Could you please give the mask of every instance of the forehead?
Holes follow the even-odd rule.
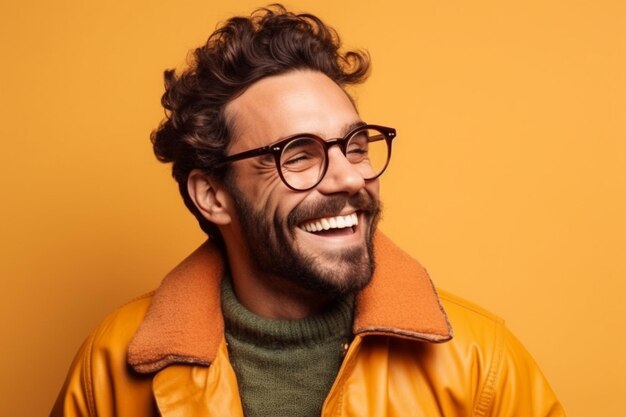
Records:
[[[313,133],[323,137],[333,137],[342,136],[347,128],[360,120],[359,116],[352,102],[345,91],[325,75],[319,72],[300,70],[265,78],[253,84],[241,95],[227,105],[226,115],[232,128],[232,140],[230,148],[233,153],[269,144],[279,139],[299,133]]]

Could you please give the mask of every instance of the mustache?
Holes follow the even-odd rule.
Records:
[[[344,195],[336,195],[326,197],[316,202],[302,202],[291,211],[287,217],[287,223],[289,228],[293,228],[307,220],[338,215],[346,206],[373,216],[377,215],[380,211],[380,202],[376,199],[372,197],[366,192],[362,190],[358,193],[350,196]]]

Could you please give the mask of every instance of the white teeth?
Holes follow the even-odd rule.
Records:
[[[339,216],[331,217],[320,219],[303,224],[301,227],[308,232],[318,232],[322,230],[337,229],[351,227],[358,225],[358,217],[356,213],[352,213],[352,214],[344,216]]]
[[[338,228],[342,228],[346,227],[346,222],[344,217],[338,217],[337,220],[337,226]]]

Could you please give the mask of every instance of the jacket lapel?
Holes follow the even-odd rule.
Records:
[[[414,259],[398,247],[388,238],[380,232],[376,236],[374,248],[375,252],[376,267],[371,283],[359,293],[356,304],[354,332],[361,335],[382,334],[431,342],[444,342],[452,338],[452,330],[432,282],[425,269]]]
[[[153,380],[153,389],[154,397],[162,417],[243,417],[243,412],[235,374],[229,363],[226,345],[223,341],[219,346],[215,360],[211,366],[193,366],[174,364],[163,369],[156,374]]]
[[[139,373],[153,373],[173,364],[192,364],[208,366],[215,360],[224,336],[224,324],[221,312],[220,295],[220,285],[225,269],[223,256],[219,249],[209,242],[205,243],[168,274],[155,294],[145,319],[128,347],[128,363]],[[443,342],[452,338],[452,330],[428,274],[419,263],[399,248],[380,232],[376,233],[374,244],[376,267],[372,282],[357,296],[354,327],[354,333],[362,335],[379,334],[431,342]]]

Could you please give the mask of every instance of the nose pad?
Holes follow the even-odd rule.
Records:
[[[328,151],[328,167],[325,176],[317,187],[318,191],[328,194],[345,192],[351,194],[358,193],[365,185],[365,181],[362,175],[353,164],[349,162],[341,150],[339,146],[332,146]]]

